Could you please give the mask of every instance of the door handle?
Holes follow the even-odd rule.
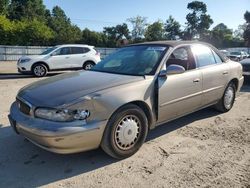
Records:
[[[198,78],[196,79],[194,79],[193,82],[196,83],[200,82],[200,79]]]
[[[66,58],[65,56],[66,59],[71,58],[67,56]]]
[[[228,73],[228,71],[224,71],[223,74],[223,75],[227,75]]]

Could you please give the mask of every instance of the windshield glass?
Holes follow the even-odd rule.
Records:
[[[231,55],[241,55],[241,53],[239,52],[231,52]]]
[[[167,46],[159,45],[137,45],[139,46],[135,46],[125,47],[117,51],[106,58],[102,61],[100,62],[91,69],[91,71],[107,72],[110,73],[130,75],[154,75],[158,65],[162,58],[168,48]]]
[[[55,47],[51,47],[47,49],[42,53],[39,55],[46,55],[50,53],[51,52],[57,48]]]

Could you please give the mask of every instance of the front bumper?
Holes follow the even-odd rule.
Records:
[[[101,142],[102,136],[107,122],[106,120],[97,122],[87,123],[85,121],[63,122],[54,122],[37,118],[32,117],[24,114],[20,111],[15,101],[11,107],[9,116],[10,122],[15,131],[19,133],[25,137],[38,146],[44,149],[55,153],[59,153],[63,154],[80,152],[98,148]]]

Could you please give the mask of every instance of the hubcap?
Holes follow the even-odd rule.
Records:
[[[232,105],[234,98],[234,89],[232,87],[228,87],[225,93],[224,102],[225,107],[228,109],[230,109]]]
[[[85,70],[89,70],[94,66],[92,64],[88,64],[85,66]]]
[[[115,131],[115,142],[118,148],[122,149],[123,150],[127,150],[131,148],[135,145],[138,140],[140,131],[141,123],[137,116],[131,115],[127,115],[129,116],[125,116],[118,124]]]
[[[36,66],[34,70],[35,75],[39,76],[43,76],[45,73],[45,68],[42,66]]]

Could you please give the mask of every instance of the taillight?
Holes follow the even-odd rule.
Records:
[[[98,52],[97,51],[95,55],[97,56],[100,56],[100,53]]]

